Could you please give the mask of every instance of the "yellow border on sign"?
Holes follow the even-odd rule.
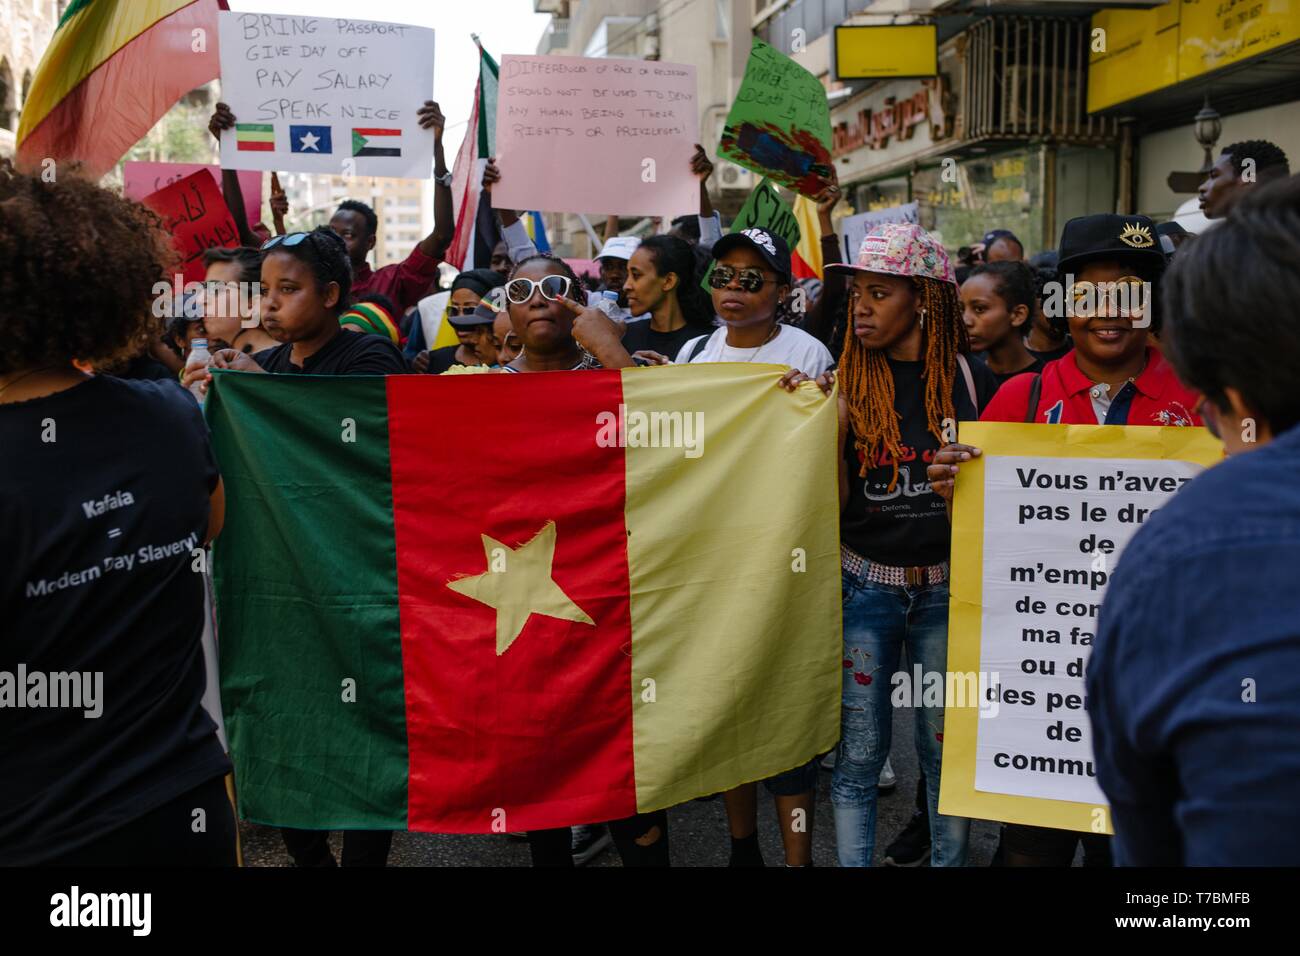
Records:
[[[985,460],[991,456],[1060,458],[1178,460],[1210,467],[1223,459],[1223,445],[1204,428],[1136,426],[1058,425],[1019,423],[970,422],[959,425],[959,442],[979,447],[983,454],[960,466],[954,496],[947,667],[949,672],[978,673],[981,659],[983,547],[984,543]],[[1084,831],[1112,833],[1108,807],[1083,803],[982,792],[975,789],[976,750],[979,716],[979,707],[956,707],[952,699],[945,701],[945,727],[939,810],[945,815]],[[1093,825],[1097,809],[1103,810],[1101,831]]]

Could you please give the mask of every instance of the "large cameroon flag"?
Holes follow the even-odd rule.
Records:
[[[783,368],[734,364],[555,373],[333,378],[216,372],[207,410],[226,493],[226,522],[215,548],[223,701],[242,815],[260,823],[309,828],[391,828],[448,832],[520,830],[623,818],[784,772],[833,747],[839,732],[841,646],[836,405],[809,382],[792,395],[776,386]]]

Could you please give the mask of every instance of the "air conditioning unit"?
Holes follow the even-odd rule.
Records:
[[[718,181],[722,190],[727,191],[734,191],[747,193],[753,189],[755,184],[755,174],[750,170],[730,162],[721,162],[718,174]]]

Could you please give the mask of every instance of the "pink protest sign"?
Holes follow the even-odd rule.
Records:
[[[146,197],[200,170],[207,170],[220,190],[221,182],[221,169],[216,165],[192,163],[142,162],[129,161],[123,164],[124,197],[141,202]],[[253,226],[261,220],[262,192],[262,172],[241,170],[238,174],[249,226]]]
[[[216,185],[202,169],[146,197],[141,201],[160,216],[182,258],[184,282],[201,281],[204,277],[203,253],[210,247],[232,247],[238,245],[238,235],[234,221]]]
[[[496,158],[503,178],[493,189],[493,205],[502,208],[607,214],[677,216],[698,211],[700,187],[689,166],[699,132],[695,66],[650,61],[552,56],[506,55],[501,59],[496,117]]]

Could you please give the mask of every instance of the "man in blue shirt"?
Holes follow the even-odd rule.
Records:
[[[1116,862],[1121,865],[1300,865],[1300,481],[1300,391],[1294,385],[1300,362],[1300,275],[1300,176],[1250,192],[1220,225],[1184,246],[1165,279],[1166,331],[1163,350],[1185,383],[1206,396],[1200,408],[1208,427],[1222,438],[1229,458],[1193,481],[1152,517],[1128,544],[1109,586],[1087,675],[1087,709],[1092,722],[1098,780],[1112,807]]]

